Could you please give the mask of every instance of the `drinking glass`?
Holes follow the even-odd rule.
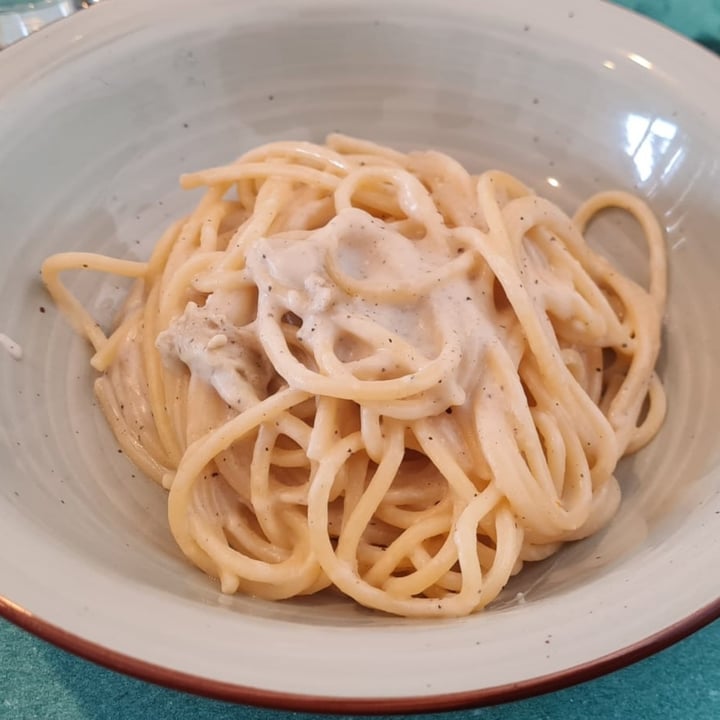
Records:
[[[0,49],[28,35],[49,23],[68,16],[83,4],[75,0],[35,0],[31,2],[18,0],[0,0]]]

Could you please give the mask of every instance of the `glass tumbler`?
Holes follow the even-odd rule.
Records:
[[[75,0],[36,0],[32,1],[10,0],[0,0],[0,49],[28,35],[49,23],[68,16],[84,4]]]

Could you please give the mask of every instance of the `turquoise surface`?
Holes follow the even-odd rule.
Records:
[[[311,719],[312,715],[278,712],[228,704],[187,695],[125,677],[72,656],[0,620],[0,720],[119,720],[133,720],[142,718],[275,720],[284,718]],[[661,653],[605,677],[552,694],[495,707],[426,716],[448,720],[532,720],[596,718],[600,720],[635,718],[642,720],[649,718],[704,720],[720,720],[720,625],[719,621]],[[720,0],[622,0],[622,4],[658,20],[720,52]]]

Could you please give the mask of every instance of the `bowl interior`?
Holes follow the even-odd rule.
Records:
[[[684,58],[677,71],[712,65],[698,51],[628,15],[595,5],[568,14],[565,3],[550,2],[542,13],[521,3],[449,3],[443,11],[428,3],[218,3],[210,14],[194,3],[162,1],[152,8],[132,1],[99,7],[48,32],[45,47],[32,38],[0,58],[0,136],[9,140],[0,144],[0,329],[24,348],[21,362],[0,351],[0,463],[0,521],[14,552],[0,562],[0,594],[33,614],[121,652],[203,677],[278,691],[355,696],[414,696],[473,690],[557,672],[641,640],[718,597],[718,580],[692,574],[718,560],[720,420],[720,340],[714,329],[720,302],[715,286],[720,260],[720,207],[714,199],[720,176],[717,98],[707,107],[667,69],[655,32]],[[183,559],[168,533],[164,491],[142,476],[119,451],[93,400],[89,347],[72,333],[40,286],[38,270],[44,257],[59,250],[81,249],[129,258],[146,258],[164,226],[193,206],[198,196],[178,190],[177,176],[184,171],[225,162],[250,147],[275,139],[321,139],[335,129],[405,149],[434,148],[448,152],[474,171],[495,167],[510,171],[570,212],[586,196],[608,187],[632,190],[648,200],[666,229],[670,263],[670,293],[660,368],[668,393],[669,415],[657,439],[618,468],[625,499],[609,528],[522,572],[484,615],[448,623],[410,622],[363,610],[332,594],[275,604],[245,597],[228,597]],[[328,669],[343,652],[342,638],[360,643],[357,668],[400,638],[406,653],[430,647],[471,663],[499,657],[486,678],[441,672],[431,682],[419,663],[416,678],[340,679],[330,688],[293,663]],[[611,212],[593,226],[592,241],[640,281],[645,253],[633,223]],[[126,286],[106,277],[73,277],[70,285],[106,325]],[[254,657],[228,638],[241,632],[259,641],[281,635],[288,676],[277,680],[262,666],[274,653],[260,649]],[[612,36],[607,19],[636,23],[638,52]],[[29,82],[21,82],[20,72],[38,62]],[[652,596],[666,600],[643,610]]]

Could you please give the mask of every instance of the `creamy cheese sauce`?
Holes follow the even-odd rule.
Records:
[[[468,272],[459,272],[451,283],[436,281],[437,272],[460,256],[452,245],[429,235],[413,241],[362,210],[347,208],[321,229],[304,233],[284,233],[260,239],[248,254],[246,271],[249,280],[257,285],[259,294],[276,302],[302,324],[296,338],[315,356],[321,355],[328,342],[343,363],[353,364],[354,371],[391,378],[415,372],[444,352],[449,359],[449,373],[432,393],[438,411],[463,403],[481,377],[477,363],[487,342],[506,342],[505,332],[490,318],[494,313],[492,300]],[[244,408],[253,398],[262,397],[272,372],[254,323],[241,327],[234,325],[226,297],[210,297],[204,308],[190,302],[185,311],[157,340],[166,361],[177,358],[210,384],[230,406]]]
[[[247,259],[248,270],[262,294],[272,294],[303,322],[298,336],[316,357],[322,353],[324,344],[331,337],[336,354],[346,362],[355,361],[377,371],[374,377],[391,377],[416,371],[441,354],[447,353],[449,374],[435,391],[440,405],[460,404],[478,378],[476,363],[484,344],[496,338],[496,329],[486,318],[491,302],[465,273],[458,273],[451,283],[431,282],[439,270],[455,259],[448,244],[431,237],[411,240],[361,209],[342,210],[326,227],[310,233],[302,240],[289,241],[282,237],[265,238],[254,247]],[[398,358],[398,341],[403,346],[401,367],[390,368],[383,365],[383,355]]]

